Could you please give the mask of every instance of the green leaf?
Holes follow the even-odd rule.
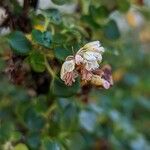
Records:
[[[66,106],[63,112],[63,114],[61,118],[61,122],[60,124],[61,128],[65,130],[65,129],[68,130],[70,129],[75,130],[78,126],[78,110],[76,106],[71,103],[67,106]]]
[[[52,2],[58,5],[64,5],[65,3],[69,1],[70,0],[52,0]]]
[[[64,34],[56,33],[53,37],[53,43],[56,44],[61,44],[61,45],[65,43],[66,41],[66,36]]]
[[[57,141],[51,140],[47,138],[43,140],[43,146],[44,150],[61,150],[60,145]]]
[[[104,18],[108,17],[109,13],[106,7],[105,6],[101,6],[96,8],[95,7],[91,5],[90,8],[90,13],[93,18],[100,19],[104,19],[102,18],[106,19]]]
[[[31,133],[27,138],[28,145],[32,148],[34,149],[38,149],[40,145],[40,138],[38,134],[36,133]]]
[[[0,72],[4,70],[6,66],[5,65],[6,62],[4,60],[0,59]]]
[[[41,53],[37,51],[33,51],[30,55],[29,59],[30,57],[30,62],[32,69],[36,72],[41,72],[45,71],[45,62],[44,55]]]
[[[60,60],[65,60],[67,56],[72,54],[72,52],[64,48],[58,47],[54,49],[54,53],[56,58]]]
[[[78,79],[75,83],[74,82],[72,86],[66,86],[63,81],[57,78],[56,77],[52,83],[51,82],[50,92],[56,96],[61,97],[69,97],[75,94],[77,94],[78,90],[79,92],[80,86],[79,81]]]
[[[33,30],[32,32],[32,36],[33,40],[39,44],[48,48],[51,46],[52,38],[52,36],[50,32],[48,31],[42,32],[38,30]]]
[[[19,143],[21,144],[17,144],[14,149],[15,150],[29,150],[27,146],[25,144]]]
[[[94,112],[90,111],[83,111],[85,110],[81,111],[80,115],[79,113],[79,118],[81,127],[82,127],[88,131],[91,132],[93,132],[95,128],[96,122],[96,114]]]
[[[107,38],[111,40],[115,40],[119,38],[120,36],[119,30],[115,21],[114,20],[110,20],[106,26],[104,28],[104,34],[106,37]]]
[[[100,28],[100,26],[94,19],[94,17],[93,19],[91,15],[83,15],[85,16],[81,16],[83,17],[81,18],[83,22],[85,22],[89,24],[90,26],[91,27],[95,30]]]
[[[57,25],[61,23],[62,21],[62,20],[59,10],[55,9],[51,8],[53,9],[48,9],[43,11],[44,16],[51,22]]]
[[[27,109],[24,116],[24,120],[28,128],[32,131],[38,131],[44,127],[45,123],[45,121],[42,115],[41,115],[32,108],[28,108],[30,109]]]
[[[28,40],[24,35],[22,32],[18,31],[15,32],[11,33],[13,34],[10,34],[8,38],[9,38],[8,41],[14,52],[18,53],[19,54],[25,55],[29,53],[31,49],[31,44]]]
[[[75,150],[81,150],[86,149],[87,145],[88,145],[86,140],[83,136],[83,135],[78,132],[79,133],[74,133],[76,134],[72,135],[70,142],[68,146],[68,149]]]
[[[117,3],[120,11],[123,12],[127,12],[129,10],[130,6],[130,2],[127,0],[122,1],[118,0],[117,1]]]
[[[0,140],[1,142],[6,140],[9,139],[14,130],[14,126],[13,122],[7,121],[6,123],[6,121],[0,124]],[[1,110],[0,112],[1,114]]]

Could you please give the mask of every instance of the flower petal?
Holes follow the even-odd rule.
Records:
[[[83,63],[83,59],[80,55],[76,54],[75,57],[75,63],[78,65],[82,63]]]
[[[89,43],[86,44],[86,46],[85,44],[83,48],[86,48],[84,49],[94,47],[99,47],[100,46],[100,42],[98,41],[94,41]]]
[[[75,68],[75,61],[73,60],[67,60],[69,61],[65,61],[62,66],[61,71],[61,79],[63,79],[64,75],[68,72],[72,72]]]
[[[107,81],[103,79],[102,81],[103,85],[103,86],[105,89],[109,89],[110,87],[110,83]]]
[[[87,60],[88,61],[96,61],[96,58],[94,52],[88,51],[84,53],[83,58]]]
[[[90,71],[93,70],[97,69],[99,66],[98,62],[96,61],[85,61],[85,68]]]
[[[105,52],[105,51],[104,47],[100,46],[102,47],[99,47],[95,50],[101,53]]]

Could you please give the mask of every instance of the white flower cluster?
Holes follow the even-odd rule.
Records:
[[[71,86],[74,81],[75,83],[75,78],[79,75],[81,75],[81,79],[86,82],[91,81],[89,82],[94,83],[93,80],[95,78],[95,74],[92,72],[99,68],[99,64],[101,63],[102,59],[102,55],[105,50],[104,51],[104,47],[102,47],[99,41],[93,41],[95,42],[91,42],[85,45],[81,48],[79,49],[75,55],[76,56],[68,56],[62,66],[61,71],[61,78],[65,83],[66,85]],[[101,82],[102,80],[101,84],[104,88],[103,83],[104,83],[102,78],[100,76],[99,79]],[[96,86],[96,83],[95,84]]]
[[[100,47],[100,42],[98,41],[93,41],[95,42],[91,42],[82,47],[77,53],[75,57],[76,63],[76,64],[80,64],[81,63],[85,64],[85,68],[89,71],[96,69],[99,67],[99,64],[102,60],[102,54],[104,51],[104,49],[101,45]]]
[[[8,16],[8,14],[7,14],[5,9],[2,7],[0,7],[0,25],[2,25],[2,24]]]

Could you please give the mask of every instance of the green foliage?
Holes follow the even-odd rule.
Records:
[[[48,48],[50,48],[52,40],[52,36],[50,32],[47,31],[43,32],[42,32],[38,30],[33,30],[32,32],[32,36],[33,40],[39,44]]]
[[[122,2],[118,0],[117,0],[118,6],[120,11],[125,12],[127,12],[129,10],[130,6],[130,2],[127,0],[122,1]]]
[[[52,2],[58,5],[62,5],[70,1],[71,0],[52,0]]]
[[[65,85],[63,81],[58,78],[55,78],[54,81],[52,81],[51,85],[50,90],[55,96],[64,97],[69,97],[77,93],[80,89],[80,84],[78,79],[74,84],[73,82],[73,85],[69,87]]]
[[[111,39],[114,40],[119,38],[120,36],[120,34],[116,23],[114,22],[116,21],[110,20],[106,25],[104,28],[104,34],[106,37],[107,38],[111,40]]]
[[[60,60],[64,61],[66,58],[68,56],[72,54],[72,52],[67,49],[59,47],[58,47],[54,49],[54,53],[56,58],[59,60]]]
[[[27,146],[24,144],[19,144],[15,146],[14,150],[28,150]]]
[[[44,10],[42,14],[43,14],[46,19],[47,19],[52,23],[56,24],[57,25],[61,23],[61,21],[62,21],[60,12],[56,9],[46,9],[48,10]]]
[[[27,39],[22,32],[18,31],[12,33],[11,34],[8,38],[8,41],[10,45],[14,51],[16,53],[20,54],[25,55],[29,53],[31,49],[31,45],[29,41]]]
[[[80,1],[72,0],[52,0],[54,4],[59,5],[58,9],[54,8],[39,11],[44,18],[39,16],[34,10],[30,9],[29,17],[33,26],[32,31],[27,34],[20,31],[13,31],[7,36],[0,36],[0,128],[0,150],[101,150],[105,149],[120,150],[150,150],[150,131],[149,124],[150,104],[149,100],[150,82],[149,76],[150,72],[149,36],[150,30],[149,26],[150,22],[149,7],[145,4],[136,4],[128,0],[93,0],[84,0]],[[114,85],[108,90],[98,88],[79,82],[80,78],[76,78],[76,82],[71,86],[66,86],[60,78],[60,69],[67,56],[75,54],[84,44],[96,40],[100,40],[101,44],[105,47],[105,52],[103,56],[103,61],[100,65],[111,63],[113,73]],[[14,15],[20,15],[22,9],[15,0],[9,2]],[[66,10],[70,4],[75,4],[75,9],[74,13],[70,14],[61,11],[62,5],[67,4]],[[143,21],[142,26],[138,24],[138,19],[142,16]],[[114,14],[120,14],[114,18]]]
[[[31,66],[32,67],[34,71],[39,72],[43,72],[45,69],[45,62],[44,55],[41,53],[37,51],[32,51],[34,52],[31,52],[29,57]]]
[[[44,149],[47,150],[61,150],[60,145],[57,141],[53,141],[49,139],[45,139],[43,142]]]

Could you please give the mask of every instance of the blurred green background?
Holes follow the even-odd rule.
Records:
[[[65,98],[61,96],[53,96],[49,90],[49,84],[50,78],[46,72],[42,73],[31,71],[23,60],[24,56],[15,57],[15,63],[10,62],[10,48],[5,39],[6,35],[1,35],[0,40],[0,106],[0,150],[149,150],[150,148],[150,67],[150,0],[76,0],[72,1],[66,0],[53,0],[53,4],[60,5],[58,8],[62,16],[62,25],[54,25],[55,31],[53,39],[58,40],[60,46],[67,38],[67,43],[63,48],[70,49],[72,45],[77,47],[86,41],[99,40],[106,49],[103,59],[103,64],[110,64],[112,67],[114,85],[108,90],[93,88],[89,91],[81,92],[69,97]],[[61,63],[65,56],[60,55],[57,50],[54,57]],[[39,24],[40,19],[31,14],[32,24]],[[58,62],[53,61],[52,65],[58,67]],[[29,70],[27,74],[23,70]],[[63,32],[64,35],[58,34]],[[12,68],[13,72],[9,73]],[[61,5],[67,3],[68,5]]]

